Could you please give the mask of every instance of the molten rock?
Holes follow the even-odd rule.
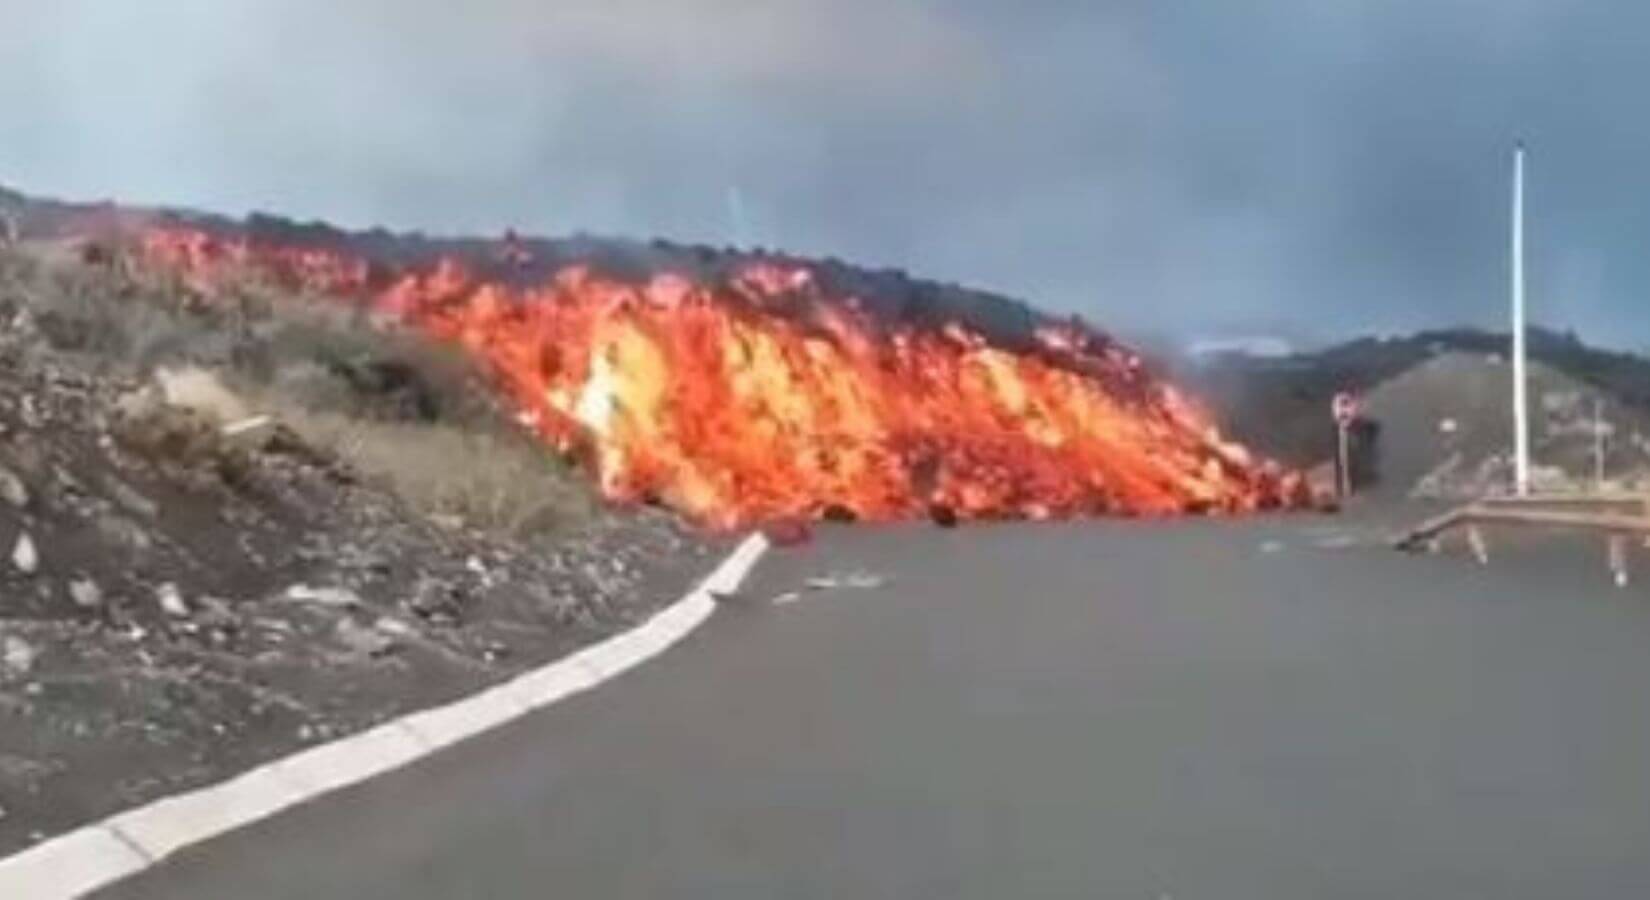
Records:
[[[774,546],[783,547],[797,546],[809,542],[812,538],[812,528],[806,520],[791,518],[770,523],[763,528],[763,533]]]
[[[929,517],[943,525],[988,518],[1043,519],[1083,515],[1242,512],[1303,503],[1303,481],[1256,462],[1240,447],[1224,442],[1199,408],[1148,372],[1135,353],[1081,325],[1044,322],[1018,340],[990,336],[953,321],[924,321],[922,312],[877,313],[860,297],[832,292],[808,266],[751,261],[693,278],[666,271],[620,279],[571,264],[531,287],[483,277],[450,258],[433,265],[380,266],[324,247],[284,247],[175,227],[148,233],[146,256],[206,292],[230,273],[260,268],[278,282],[349,299],[468,350],[485,364],[526,422],[558,450],[585,460],[607,498],[620,501],[660,500],[706,526],[728,530],[758,522],[837,516],[871,522]]]

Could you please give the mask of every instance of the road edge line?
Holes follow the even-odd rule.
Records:
[[[84,825],[0,860],[0,896],[50,900],[75,898],[140,873],[182,849],[228,833],[286,809],[399,768],[608,681],[661,654],[696,629],[715,612],[715,596],[733,593],[771,546],[760,531],[748,537],[686,595],[640,624],[540,667],[447,704],[408,713],[361,732],[298,751],[203,788],[164,797]]]

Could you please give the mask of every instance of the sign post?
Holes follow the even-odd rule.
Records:
[[[1604,492],[1605,470],[1605,426],[1603,412],[1603,397],[1595,397],[1594,410],[1594,448],[1595,490],[1600,493]]]
[[[1352,479],[1350,465],[1350,427],[1358,415],[1358,402],[1352,393],[1343,391],[1335,395],[1332,402],[1332,415],[1336,426],[1337,440],[1337,492],[1339,497],[1344,500],[1352,495]]]

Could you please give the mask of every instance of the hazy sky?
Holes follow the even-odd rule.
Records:
[[[0,182],[38,193],[287,214],[437,231],[585,231],[724,243],[736,238],[729,193],[739,191],[751,241],[1003,290],[1125,330],[1251,330],[1320,335],[1465,322],[1499,323],[1506,294],[1507,157],[1517,134],[1531,144],[1531,294],[1537,317],[1617,345],[1650,342],[1642,295],[1650,282],[1650,122],[1642,97],[1650,79],[1650,4],[1628,0],[1146,0],[1108,3],[915,0],[0,0]]]

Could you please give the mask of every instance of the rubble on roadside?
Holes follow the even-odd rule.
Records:
[[[854,571],[834,572],[808,578],[805,582],[805,587],[812,591],[841,589],[856,590],[874,590],[886,585],[886,578],[859,569]]]
[[[1510,491],[1515,483],[1513,454],[1509,450],[1488,455],[1474,465],[1468,463],[1460,453],[1451,454],[1419,480],[1410,492],[1411,498],[1429,500],[1467,500]],[[1554,494],[1575,494],[1602,491],[1640,489],[1650,483],[1643,470],[1616,475],[1602,485],[1591,474],[1579,475],[1559,466],[1534,462],[1529,471],[1531,489],[1540,492]]]
[[[456,518],[436,522],[273,417],[246,416],[224,424],[196,409],[166,402],[165,386],[63,342],[63,333],[90,341],[79,325],[48,317],[54,338],[0,262],[0,554],[0,856],[117,810],[222,778],[289,751],[467,694],[646,618],[700,575],[717,547],[652,510],[603,513],[548,537],[505,535]],[[188,378],[172,392],[210,390]]]

